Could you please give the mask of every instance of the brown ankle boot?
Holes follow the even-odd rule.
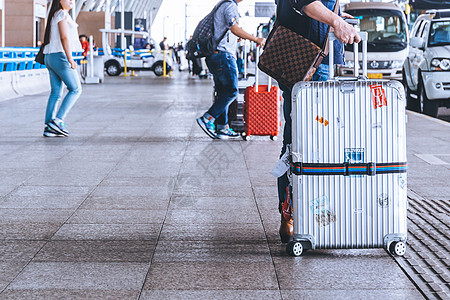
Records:
[[[280,236],[282,243],[288,243],[291,239],[293,235],[293,219],[287,220],[284,217],[282,213],[281,215],[281,223],[279,231]]]

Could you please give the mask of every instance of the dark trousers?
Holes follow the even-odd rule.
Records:
[[[224,125],[228,124],[228,106],[237,98],[238,92],[238,77],[236,59],[232,54],[224,51],[217,51],[219,52],[205,58],[209,70],[213,75],[216,94],[216,100],[207,112],[210,115],[216,119],[216,124],[220,125]]]
[[[291,117],[292,103],[292,90],[288,87],[282,84],[278,84],[283,93],[283,113],[285,121],[284,131],[283,136],[283,144],[280,157],[283,156],[286,151],[287,145],[292,144],[292,121]],[[287,172],[278,178],[278,184],[279,210],[281,212],[282,203],[285,201],[287,194],[289,184],[288,173]],[[312,81],[324,81],[328,80],[328,73],[329,69],[328,65],[322,64],[313,76]]]

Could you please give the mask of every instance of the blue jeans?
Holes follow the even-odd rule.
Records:
[[[56,117],[62,120],[64,120],[66,116],[80,96],[82,91],[80,80],[76,70],[71,68],[70,64],[64,52],[45,54],[45,64],[49,72],[51,87],[51,92],[48,101],[45,118],[45,124],[47,124]],[[62,82],[66,85],[69,91],[63,100],[59,109],[56,113],[57,104],[62,95],[63,87]]]
[[[209,71],[213,74],[215,89],[217,96],[214,103],[206,113],[210,115],[216,119],[216,124],[220,125],[224,125],[228,124],[228,109],[230,104],[237,98],[238,92],[238,72],[236,58],[230,53],[223,51],[219,51],[217,53],[207,57],[206,61]]]
[[[285,153],[287,145],[292,144],[292,121],[291,117],[292,97],[292,89],[282,84],[279,85],[283,93],[283,111],[285,122],[283,137],[283,145],[280,157]],[[289,185],[288,174],[286,173],[278,178],[278,185],[279,207],[281,212],[281,204],[285,201],[286,197],[287,189]],[[312,81],[324,81],[328,80],[329,76],[329,65],[325,64],[321,64],[312,78]]]

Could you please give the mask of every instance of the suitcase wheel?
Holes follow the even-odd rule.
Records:
[[[241,135],[244,141],[249,141],[251,138],[251,136],[247,135],[244,131]]]
[[[278,136],[271,135],[270,138],[273,142],[274,141],[278,140]]]
[[[393,255],[399,256],[403,256],[406,252],[406,244],[402,241],[393,241],[389,246],[389,252]]]
[[[304,253],[304,248],[301,242],[299,241],[290,241],[286,246],[286,251],[288,255],[297,257],[302,255],[303,251]]]

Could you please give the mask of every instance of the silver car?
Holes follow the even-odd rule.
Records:
[[[436,11],[430,11],[418,17],[411,32],[410,51],[403,68],[403,78],[407,94],[407,108],[414,111],[421,112],[430,116],[437,117],[439,106],[443,106],[450,107],[450,10],[438,10]]]

